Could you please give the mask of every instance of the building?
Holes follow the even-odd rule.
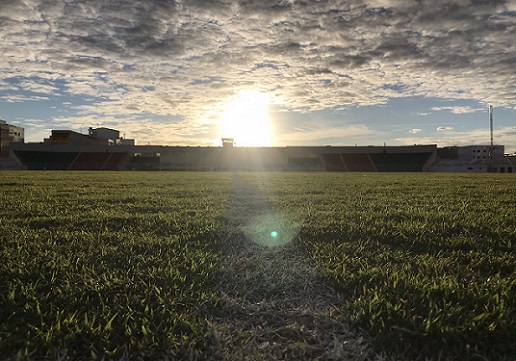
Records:
[[[431,167],[431,171],[438,172],[457,172],[480,173],[484,172],[505,173],[516,173],[516,157],[504,154],[504,145],[469,145],[471,146],[451,147],[438,148],[437,153],[437,161]]]
[[[5,120],[0,120],[0,158],[9,158],[9,153],[11,143],[24,143],[24,128],[8,124]]]
[[[16,159],[12,159],[10,151],[12,144],[24,144],[24,128],[8,124],[6,121],[0,119],[0,170],[13,169],[20,169],[21,164],[17,163]]]
[[[50,138],[44,138],[44,143],[48,144],[59,145],[113,145],[117,144],[134,145],[134,139],[123,139],[119,137],[119,131],[106,128],[89,128],[88,136],[69,130],[52,130]]]
[[[115,141],[115,140],[120,138],[120,132],[117,130],[112,129],[103,127],[99,128],[91,128],[90,126],[89,130],[88,135],[90,138],[101,139],[105,139]]]
[[[222,138],[222,147],[206,147],[135,145],[134,140],[121,139],[117,130],[105,128],[90,128],[87,136],[70,130],[53,130],[50,137],[40,143],[18,144],[12,147],[12,153],[27,169],[42,170],[156,170],[179,171],[305,171],[326,172],[418,172],[427,171],[436,158],[436,145],[365,147],[322,146],[276,147],[235,147],[233,138]]]
[[[235,147],[233,138],[223,138],[221,147],[160,146],[156,145],[135,145],[134,139],[121,139],[119,131],[107,128],[90,128],[87,136],[70,130],[53,130],[50,137],[39,143],[11,143],[11,155],[28,170],[127,170],[166,171],[298,171],[321,172],[484,172],[515,173],[516,157],[504,156],[504,146],[475,146],[438,148],[434,145],[392,146],[322,146],[268,147]]]

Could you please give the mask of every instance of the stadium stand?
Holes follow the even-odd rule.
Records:
[[[385,153],[370,153],[369,155],[378,172],[420,172],[424,170],[424,166],[431,157],[432,153],[400,153],[392,154],[384,152]]]
[[[290,170],[297,171],[317,171],[322,169],[321,161],[319,157],[289,157],[287,163]]]
[[[101,170],[104,163],[106,163],[111,153],[89,152],[81,152],[67,169],[72,170]]]
[[[347,169],[339,153],[325,153],[320,155],[322,156],[321,157],[325,166],[327,171],[334,172],[342,172],[347,171]]]
[[[129,161],[125,168],[128,170],[146,170],[150,171],[155,170],[160,170],[160,157],[138,156],[132,156]]]
[[[64,170],[68,169],[70,165],[76,158],[79,153],[77,152],[49,152],[41,151],[13,151],[16,155],[27,168],[29,170]]]
[[[376,170],[368,154],[364,153],[348,153],[346,154],[344,153],[340,155],[343,160],[348,171],[365,172],[372,172],[376,171]]]
[[[108,159],[104,164],[102,168],[102,170],[119,170],[122,162],[127,158],[127,153],[120,153],[116,152],[118,153],[110,153],[110,157]]]

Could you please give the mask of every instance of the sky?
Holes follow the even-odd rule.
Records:
[[[134,138],[138,144],[221,146],[220,137],[234,137],[237,145],[393,145],[436,144],[440,146],[490,144],[488,105],[493,106],[495,144],[505,144],[506,152],[516,152],[516,0],[185,0],[0,0],[0,119],[25,128],[25,141],[37,142],[50,135],[51,129],[69,129],[86,134],[89,127],[117,128],[125,138]],[[254,138],[264,144],[252,144]]]

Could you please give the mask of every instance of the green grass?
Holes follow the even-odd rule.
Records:
[[[319,266],[330,274],[337,288],[347,296],[344,307],[356,323],[375,334],[377,346],[397,355],[404,355],[408,358],[439,356],[476,359],[480,355],[494,359],[516,354],[516,244],[516,183],[512,177],[485,175],[409,174],[324,175],[312,178],[301,187],[297,185],[297,205],[283,200],[282,207],[288,209],[296,208],[307,215],[299,239]],[[296,180],[287,179],[275,192],[279,195],[296,186],[288,183]]]
[[[208,358],[210,336],[210,312],[217,309],[217,279],[220,266],[221,235],[228,224],[225,211],[232,192],[231,173],[0,172],[0,353],[4,359],[54,359],[60,356],[99,358]],[[516,207],[516,182],[511,174],[397,174],[261,173],[240,175],[252,186],[263,193],[275,210],[302,225],[294,241],[332,281],[343,300],[339,307],[356,327],[372,333],[375,348],[408,360],[428,357],[454,359],[507,359],[516,353]]]
[[[216,247],[217,218],[227,195],[227,176],[211,175],[209,184],[199,175],[99,173],[1,173],[0,235],[0,349],[3,357],[19,355],[25,358],[55,357],[64,354],[72,358],[87,355],[93,358],[105,356],[119,358],[125,355],[151,358],[202,353],[202,337],[206,327],[206,320],[199,310],[203,303],[213,299],[210,288],[218,257]]]

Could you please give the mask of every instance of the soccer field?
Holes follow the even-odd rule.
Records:
[[[434,359],[509,360],[516,352],[516,181],[508,174],[238,173],[44,172],[10,172],[0,172],[0,356],[2,360],[80,359],[309,360],[373,359],[414,360]]]

